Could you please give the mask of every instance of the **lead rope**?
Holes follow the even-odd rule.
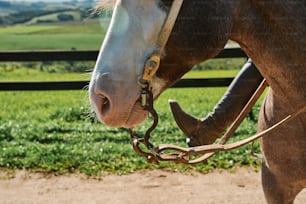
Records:
[[[154,123],[148,130],[145,135],[144,139],[136,139],[134,132],[130,132],[134,142],[133,141],[134,150],[139,154],[147,157],[149,161],[157,163],[158,159],[159,158],[164,160],[166,155],[161,156],[156,153],[164,148],[168,148],[170,145],[163,145],[157,148],[155,148],[149,141],[150,135],[153,130],[157,125],[158,121],[158,116],[153,106],[153,96],[148,89],[148,86],[144,87],[141,96],[141,102],[144,109],[150,112],[154,119]],[[266,80],[263,80],[253,95],[237,117],[218,144],[221,145],[225,144],[239,126],[243,120],[247,115],[250,111],[267,86]],[[211,152],[206,154],[196,159],[188,160],[188,164],[199,163],[205,161],[217,152]],[[147,152],[142,151],[139,146],[142,142],[150,151],[155,153],[154,154]],[[185,156],[184,162],[185,164],[187,160]],[[169,159],[174,160],[170,156]],[[172,145],[171,148],[175,148]],[[181,160],[183,159],[178,159]]]
[[[139,138],[134,131],[130,128],[130,134],[133,141],[133,148],[135,151],[137,153],[148,158],[148,161],[155,163],[158,163],[157,155],[158,155],[153,146],[149,141],[150,136],[151,132],[155,129],[158,123],[158,116],[153,106],[153,94],[150,88],[150,82],[157,71],[160,65],[160,59],[163,51],[168,41],[172,31],[178,15],[181,8],[184,0],[174,0],[172,4],[169,12],[161,30],[156,43],[157,48],[151,55],[148,59],[145,64],[144,71],[142,77],[138,79],[137,83],[139,84],[142,89],[140,97],[141,103],[143,109],[149,112],[153,117],[154,121],[152,125],[146,132],[144,138]],[[151,152],[145,152],[140,148],[140,144],[144,144]]]
[[[263,80],[252,96],[244,107],[236,118],[233,122],[230,127],[224,134],[224,135],[218,144],[220,144],[222,145],[226,143],[235,132],[238,127],[239,127],[243,120],[251,110],[252,108],[255,104],[264,91],[265,89],[268,85],[265,79],[263,79]],[[204,155],[196,160],[193,161],[196,163],[197,163],[205,161],[211,157],[215,154],[215,152],[213,153],[208,153]]]
[[[153,144],[149,141],[151,136],[151,132],[157,127],[158,123],[158,115],[153,106],[153,99],[154,101],[153,95],[151,90],[149,90],[149,86],[148,85],[145,87],[143,87],[141,95],[141,104],[144,110],[148,111],[151,115],[153,118],[153,122],[151,126],[146,132],[144,137],[139,137],[132,129],[128,129],[130,130],[130,135],[133,142],[132,141],[133,148],[136,153],[145,157],[148,159],[148,162],[157,164],[158,162],[158,154]],[[149,152],[145,151],[143,151],[140,147],[141,143],[142,144],[146,147]]]
[[[294,113],[288,116],[274,125],[267,129],[261,132],[243,140],[229,144],[216,144],[206,145],[189,148],[180,147],[175,145],[167,144],[162,144],[156,147],[149,142],[151,132],[154,130],[158,123],[158,116],[156,112],[153,107],[153,98],[148,100],[149,103],[143,108],[146,110],[153,116],[154,120],[153,124],[147,131],[144,138],[139,138],[131,129],[131,137],[133,140],[133,147],[135,152],[143,156],[147,157],[149,162],[158,163],[158,161],[173,161],[178,163],[191,164],[199,163],[204,161],[212,154],[223,151],[227,151],[235,149],[245,145],[251,143],[260,138],[269,136],[270,133],[276,130],[280,127],[283,126],[306,111],[306,105]],[[140,147],[141,143],[145,145],[148,151],[148,152],[142,150]],[[199,155],[204,155],[199,158],[193,159],[192,158]],[[175,153],[163,153],[169,150]],[[148,97],[153,95],[148,91]]]
[[[146,62],[143,75],[138,81],[138,83],[142,88],[140,98],[143,109],[149,112],[153,116],[154,121],[150,128],[146,132],[144,138],[140,137],[130,128],[130,134],[133,141],[133,150],[140,155],[147,157],[148,161],[151,162],[158,163],[158,161],[173,161],[188,164],[198,163],[204,161],[217,152],[231,150],[252,142],[262,137],[266,136],[275,129],[287,123],[301,114],[306,111],[306,106],[305,106],[293,114],[287,117],[278,123],[266,130],[244,140],[225,145],[225,143],[230,137],[241,122],[244,114],[242,110],[241,116],[236,119],[234,123],[219,144],[206,145],[190,148],[185,148],[173,145],[164,144],[156,147],[148,141],[151,136],[151,132],[155,129],[158,123],[158,116],[153,106],[153,94],[150,86],[150,82],[159,68],[161,55],[166,44],[169,38],[184,0],[174,0],[166,20],[161,30],[156,44],[158,48],[154,51]],[[266,85],[264,81],[261,86],[262,90],[258,97],[259,97]],[[145,152],[140,146],[142,144],[148,149]],[[196,155],[202,155],[200,158],[192,159]],[[162,153],[169,150],[175,153]],[[246,108],[250,108],[254,105],[249,104]],[[258,100],[256,99],[254,103]]]

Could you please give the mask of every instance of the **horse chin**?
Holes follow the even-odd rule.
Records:
[[[136,103],[131,110],[127,120],[126,121],[123,127],[128,128],[132,128],[140,124],[148,118],[148,112],[143,109],[140,105],[139,103]]]

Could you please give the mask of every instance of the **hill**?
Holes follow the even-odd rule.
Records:
[[[39,18],[43,16],[51,15],[60,12],[74,11],[72,12],[78,11],[79,14],[72,14],[74,15],[69,14],[69,17],[65,16],[62,16],[63,19],[75,20],[71,18],[72,15],[74,19],[77,15],[78,15],[76,19],[84,18],[90,16],[90,12],[91,8],[95,6],[95,0],[90,0],[84,1],[70,0],[72,1],[61,2],[63,3],[57,2],[44,2],[38,1],[40,2],[18,1],[0,1],[0,25],[10,25],[23,23],[28,22],[35,18]]]
[[[48,23],[62,22],[73,21],[80,21],[86,18],[86,14],[83,12],[79,10],[68,10],[66,11],[61,11],[53,13],[35,17],[30,20],[31,21],[26,22],[26,24],[31,24]]]

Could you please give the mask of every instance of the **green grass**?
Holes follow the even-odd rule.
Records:
[[[77,34],[66,34],[34,35],[36,34],[23,36],[15,35],[1,35],[1,49],[6,50],[57,50],[61,49],[68,50],[72,49],[72,48],[80,50],[89,49],[99,49],[103,39],[103,34],[80,34],[76,33]]]
[[[80,33],[95,34],[100,32],[104,33],[106,32],[104,28],[100,24],[98,20],[86,20],[82,22],[55,23],[49,24],[42,24],[26,25],[22,24],[18,25],[3,27],[0,28],[0,34],[10,34],[21,35],[42,34],[55,34]]]
[[[0,50],[32,50],[69,49],[74,48],[79,50],[86,49],[99,49],[100,47],[106,31],[100,24],[98,20],[89,20],[84,22],[78,23],[74,22],[61,24],[33,25],[20,25],[4,27],[0,28]]]
[[[196,71],[191,71],[185,74],[183,78],[206,78],[229,77],[234,77],[238,74],[239,70],[240,69],[237,69],[233,70],[209,70],[203,71],[194,70]]]
[[[16,26],[11,26],[3,27],[0,29],[0,33],[1,35],[4,34],[21,35],[24,35],[31,34],[43,31],[47,31],[56,28],[58,28],[58,26],[48,25],[33,25],[29,26],[21,25],[14,25]]]
[[[91,74],[87,73],[48,73],[42,72],[36,69],[23,68],[17,69],[13,69],[9,71],[5,71],[3,68],[2,70],[0,65],[0,81],[64,81],[85,80],[89,80]]]
[[[210,159],[207,164],[189,165],[181,165],[165,162],[158,165],[148,164],[145,158],[140,157],[134,153],[130,144],[128,131],[124,129],[111,129],[97,122],[91,115],[86,91],[60,91],[48,92],[40,91],[32,92],[0,92],[0,169],[28,169],[36,171],[52,172],[58,174],[80,172],[89,175],[100,175],[112,173],[129,173],[140,169],[157,168],[184,171],[191,169],[201,172],[206,172],[216,168],[228,169],[243,165],[258,167],[260,162],[250,156],[250,146],[243,147],[233,151],[219,154]],[[170,143],[185,146],[185,138],[176,126],[167,105],[167,100],[171,98],[179,101],[184,109],[195,116],[202,117],[212,110],[214,105],[224,93],[225,88],[199,88],[197,89],[170,89],[164,92],[155,104],[161,120],[158,128],[154,131],[152,141],[157,144],[164,143]],[[256,123],[247,119],[241,126],[232,140],[244,138],[256,132]],[[17,70],[12,72],[0,75],[0,80],[20,80],[20,74]],[[34,77],[27,75],[23,77],[26,81],[40,78],[53,79],[52,75],[38,72],[34,72]],[[84,75],[66,74],[64,78],[84,79]],[[210,71],[206,72],[197,72],[196,76],[210,75]],[[146,123],[136,128],[142,133],[145,128]],[[254,110],[256,115],[259,108],[258,103]],[[258,144],[256,144],[256,151],[259,151]]]
[[[1,69],[1,65],[0,67],[0,81],[48,81],[75,80],[85,80],[90,78],[90,74],[88,73],[47,73],[40,71],[36,69],[22,68],[13,69],[6,71],[4,70],[6,69]],[[238,70],[211,70],[207,71],[192,71],[187,73],[184,77],[185,78],[203,78],[226,77],[233,77],[240,71]],[[8,67],[14,67],[14,64],[10,64],[12,65]]]

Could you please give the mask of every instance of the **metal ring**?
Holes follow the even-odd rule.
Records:
[[[141,76],[137,79],[137,84],[143,89],[145,89],[149,87],[149,83],[146,79],[145,81]]]

